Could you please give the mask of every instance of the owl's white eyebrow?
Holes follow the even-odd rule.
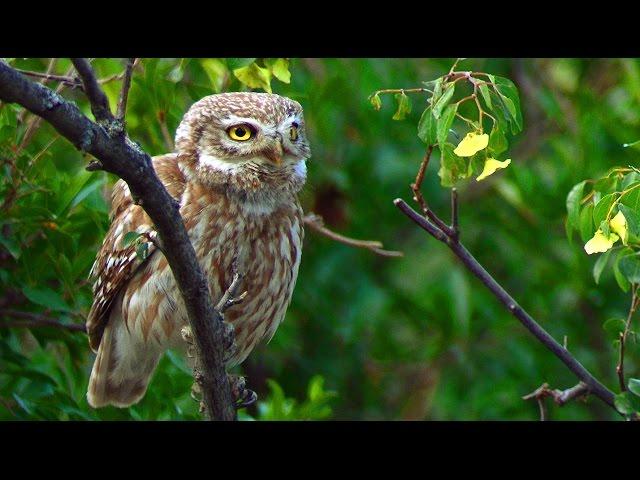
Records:
[[[256,126],[257,127],[262,127],[262,125],[253,118],[241,117],[233,115],[229,115],[227,118],[223,118],[221,122],[225,127],[244,123]]]

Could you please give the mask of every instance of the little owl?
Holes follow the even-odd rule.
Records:
[[[271,339],[284,316],[291,299],[299,268],[303,236],[302,211],[297,196],[306,179],[306,159],[311,155],[305,132],[302,108],[298,102],[274,94],[258,93],[226,93],[205,97],[193,105],[182,119],[176,134],[176,152],[153,158],[155,171],[171,195],[179,202],[181,215],[200,263],[208,279],[209,289],[215,303],[231,284],[235,268],[244,275],[242,287],[247,293],[246,300],[225,311],[225,320],[234,327],[236,347],[227,360],[227,368],[242,363],[259,341]],[[188,324],[184,304],[167,261],[156,244],[153,224],[142,208],[135,204],[126,183],[121,180],[115,184],[112,197],[111,225],[92,269],[94,301],[86,322],[91,348],[97,352],[88,387],[88,402],[94,408],[110,405],[125,407],[136,403],[143,397],[158,362],[166,349],[185,347],[181,329]],[[140,233],[147,239],[148,255],[143,261],[137,254],[135,243],[126,245],[123,240],[128,231]]]

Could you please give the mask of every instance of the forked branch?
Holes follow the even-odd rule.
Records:
[[[419,170],[416,182],[411,187],[412,192],[423,213],[422,215],[414,210],[403,199],[397,199],[393,202],[407,217],[432,236],[447,246],[470,272],[478,278],[505,307],[531,334],[567,366],[585,386],[584,388],[615,410],[614,393],[607,388],[599,381],[565,348],[561,345],[528,314],[504,288],[497,282],[464,246],[459,239],[457,191],[453,190],[451,198],[452,208],[452,225],[446,225],[428,206],[421,196],[415,193],[419,188],[423,177]],[[424,169],[424,159],[420,170]]]

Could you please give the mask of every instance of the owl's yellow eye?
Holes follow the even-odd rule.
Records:
[[[289,131],[291,141],[296,141],[298,138],[298,129],[296,125],[295,125],[291,127]]]
[[[242,124],[243,125],[238,125],[230,127],[227,131],[228,135],[232,140],[241,141],[246,141],[250,139],[254,136],[254,129],[248,125]]]

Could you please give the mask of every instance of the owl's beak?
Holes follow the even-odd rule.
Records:
[[[273,163],[277,166],[281,166],[282,162],[283,152],[283,147],[279,138],[271,146],[264,151],[264,155]]]

